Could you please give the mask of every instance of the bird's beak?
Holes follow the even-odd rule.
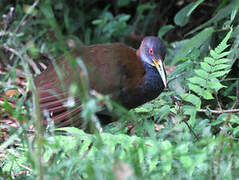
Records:
[[[163,63],[161,59],[157,59],[159,60],[153,60],[154,64],[160,75],[164,84],[165,88],[167,87],[166,73],[164,68]]]

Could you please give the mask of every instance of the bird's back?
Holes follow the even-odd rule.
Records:
[[[139,57],[137,57],[135,49],[129,47],[119,43],[114,43],[112,44],[103,44],[88,46],[83,46],[77,49],[72,50],[71,54],[74,59],[80,58],[84,63],[87,68],[90,83],[90,87],[102,93],[111,93],[123,87],[129,88],[138,86],[142,82],[145,71],[144,71],[142,63]],[[44,72],[37,76],[35,80],[36,86],[40,88],[44,84],[49,84],[51,81],[53,90],[55,87],[60,88],[60,80],[56,71],[60,72],[60,76],[63,76],[64,82],[68,88],[70,84],[74,79],[72,72],[78,71],[78,73],[82,72],[80,67],[71,67],[68,61],[65,56],[60,56],[56,62],[56,67],[52,64],[48,66],[48,67]]]
[[[123,89],[124,90],[134,91],[134,88],[139,86],[143,83],[145,71],[141,60],[136,54],[136,50],[134,49],[119,43],[115,43],[111,44],[104,44],[88,46],[83,46],[73,50],[70,53],[74,59],[80,58],[84,63],[87,69],[90,88],[104,94],[113,94],[114,99],[121,101],[117,94]],[[68,115],[69,109],[64,106],[69,96],[68,91],[70,84],[78,80],[74,78],[82,76],[82,70],[80,66],[72,67],[65,56],[60,56],[57,60],[55,65],[51,64],[48,66],[46,70],[35,78],[35,83],[39,93],[41,111],[45,109],[50,112],[54,121],[59,121],[60,122],[68,119]],[[78,108],[80,111],[80,100],[76,98]],[[76,76],[72,76],[75,72],[80,75]]]

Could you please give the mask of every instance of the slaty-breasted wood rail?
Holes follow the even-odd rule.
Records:
[[[163,90],[167,86],[166,81],[166,76],[163,64],[166,49],[161,39],[153,36],[149,36],[144,38],[138,50],[132,48],[120,43],[105,44],[101,44],[89,46],[82,46],[71,51],[71,56],[75,58],[81,58],[87,69],[90,88],[95,90],[100,93],[105,94],[110,94],[115,101],[129,109],[139,106],[157,97]],[[69,87],[76,77],[71,75],[73,71],[79,71],[79,78],[82,71],[80,68],[73,69],[66,57],[63,55],[58,58],[55,65],[51,64],[47,67],[48,68],[35,78],[35,84],[39,94],[40,104],[41,111],[49,112],[51,119],[57,124],[61,126],[68,126],[72,124],[81,124],[79,116],[81,110],[80,98],[75,98],[75,106],[71,108],[67,108],[65,105],[68,99],[69,93],[67,88],[62,88],[62,79],[66,87]],[[61,73],[61,77],[59,78],[59,72]]]

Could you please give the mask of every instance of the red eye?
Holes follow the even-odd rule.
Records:
[[[152,48],[149,48],[149,53],[150,55],[154,55],[154,50],[153,52]]]

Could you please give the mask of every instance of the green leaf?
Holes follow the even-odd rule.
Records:
[[[211,57],[206,57],[205,56],[204,61],[211,65],[214,65],[215,64],[215,60]]]
[[[219,55],[216,51],[212,50],[211,49],[210,54],[214,59],[219,59],[224,57],[225,56],[229,55],[231,52],[232,51],[227,51],[220,54]]]
[[[0,107],[4,108],[6,110],[11,114],[13,114],[15,110],[9,103],[7,99],[7,98],[4,97],[4,102]]]
[[[211,38],[212,33],[214,32],[214,28],[212,27],[208,28],[207,28],[202,31],[187,41],[187,42],[176,54],[173,59],[171,64],[175,64],[176,63],[183,58],[189,54],[194,48],[198,48],[206,41],[210,38]]]
[[[117,3],[118,6],[121,7],[129,5],[131,2],[132,1],[137,1],[135,0],[118,0]]]
[[[219,115],[216,120],[211,123],[211,126],[214,126],[222,123],[222,121],[223,123],[226,117],[226,114],[224,113],[220,115]]]
[[[221,54],[221,52],[225,50],[229,45],[227,45],[227,42],[229,39],[233,30],[231,27],[230,30],[225,37],[221,42],[215,49],[215,51],[217,54]]]
[[[201,62],[200,64],[202,68],[203,69],[208,72],[212,72],[211,71],[212,66],[211,66],[206,62]]]
[[[171,80],[169,79],[173,77],[178,74],[179,74],[184,71],[185,71],[186,68],[191,68],[189,67],[193,65],[193,62],[190,60],[187,61],[182,63],[178,65],[177,66],[175,70],[171,73],[170,74],[168,78],[168,80]]]
[[[214,99],[211,92],[207,89],[206,88],[203,92],[202,90],[202,95],[204,99],[211,100],[209,99]]]
[[[172,143],[171,145],[170,141],[167,140],[162,142],[160,148],[161,146],[161,153],[162,151],[161,157],[161,161],[163,162],[161,162],[163,166],[164,172],[169,172],[171,170],[172,166],[172,154],[173,156],[172,151]]]
[[[201,69],[196,69],[195,72],[197,75],[203,78],[208,78],[209,77],[209,73]]]
[[[226,63],[232,61],[231,59],[227,58],[220,58],[222,59],[218,59],[215,63],[215,65],[220,64]]]
[[[158,114],[160,114],[160,118],[156,121],[158,122],[162,120],[163,118],[167,117],[170,112],[170,106],[168,105],[163,105],[165,106],[161,107],[157,113]]]
[[[116,17],[120,19],[119,20],[120,22],[129,20],[131,16],[127,14],[122,14]]]
[[[197,84],[203,87],[206,85],[206,80],[196,76],[188,79],[191,83]]]
[[[194,161],[188,156],[181,156],[180,159],[180,161],[184,167],[185,168],[190,168],[192,165]]]
[[[212,68],[213,73],[215,71],[216,71],[225,69],[231,66],[227,64],[219,64],[215,66]]]
[[[55,32],[58,37],[61,37],[62,40],[61,30],[60,32],[60,27],[58,25],[57,21],[56,21],[53,9],[52,9],[50,0],[45,0],[47,1],[42,1],[44,2],[40,4],[40,9],[41,11],[48,21],[48,22],[51,26],[52,28]]]
[[[145,17],[143,15],[144,11],[149,10],[151,10],[155,8],[156,6],[154,3],[153,5],[150,3],[146,3],[142,4],[139,4],[141,5],[137,6],[137,11],[140,18]]]
[[[224,58],[222,57],[227,56],[232,53],[231,52],[231,51],[228,51],[221,53],[219,57],[220,58]]]
[[[102,23],[104,21],[101,19],[95,19],[97,20],[93,20],[92,23],[93,25],[97,25]]]
[[[185,93],[181,95],[181,98],[186,101],[191,103],[196,106],[196,108],[200,109],[199,108],[201,107],[201,102],[200,98],[194,95],[194,94]]]
[[[197,109],[201,108],[199,107],[196,108],[193,106],[184,105],[183,109],[183,113],[186,115],[190,115],[190,120],[189,118],[188,123],[192,126],[194,126],[196,121],[196,117]]]
[[[237,13],[239,8],[239,1],[236,1],[235,5],[231,13],[230,21],[232,22],[236,16]]]
[[[189,86],[189,89],[193,91],[200,96],[202,96],[202,91],[203,91],[202,87],[198,86],[200,85],[191,84],[191,83],[187,86]]]
[[[198,6],[205,0],[198,0],[197,2],[193,2],[189,4],[180,10],[176,15],[174,19],[175,24],[181,26],[182,26],[186,25],[192,12],[198,7],[196,6]]]
[[[223,86],[217,79],[212,79],[214,80],[209,81],[207,86],[211,88],[211,89],[215,89],[217,91],[224,87],[225,87],[227,86]]]
[[[147,108],[143,106],[136,108],[135,111],[137,113],[147,113],[152,112],[152,108]]]
[[[224,70],[226,71],[221,71],[215,72],[209,75],[209,78],[216,78],[221,77],[228,73],[230,70]]]
[[[239,126],[235,128],[233,128],[233,134],[234,136],[238,134],[239,130]]]
[[[189,58],[193,60],[197,60],[195,59],[199,58],[200,54],[200,50],[196,48],[193,48],[193,49],[189,55]]]
[[[239,125],[239,116],[237,115],[232,115],[230,121],[231,123],[235,123]]]
[[[192,34],[204,28],[213,24],[215,24],[224,18],[227,18],[228,16],[231,12],[234,7],[234,3],[230,3],[230,4],[223,8],[219,10],[215,16],[203,24],[194,29],[187,34]]]
[[[70,32],[71,22],[70,21],[69,14],[69,10],[67,7],[64,11],[64,24],[67,31]]]
[[[64,131],[70,133],[68,134],[77,135],[87,135],[83,130],[73,127],[64,127],[60,128],[56,128],[55,131],[60,131],[58,132]]]
[[[174,26],[172,25],[166,25],[162,27],[161,27],[159,31],[158,32],[158,37],[161,37],[170,30],[174,28]]]

